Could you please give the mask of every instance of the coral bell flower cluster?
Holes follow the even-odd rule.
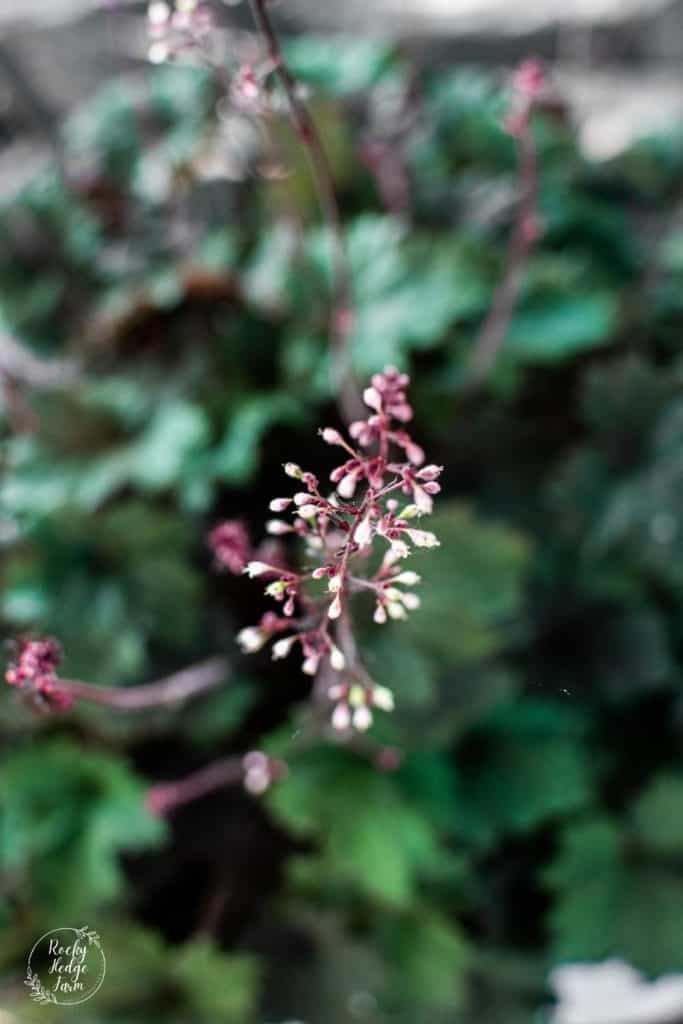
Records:
[[[425,464],[425,454],[405,429],[414,414],[405,394],[410,378],[391,366],[375,376],[362,395],[369,412],[368,418],[351,424],[348,439],[331,426],[319,431],[324,442],[343,451],[343,460],[329,474],[334,488],[330,494],[314,475],[291,461],[284,466],[285,474],[299,486],[293,495],[273,498],[269,509],[278,516],[267,524],[268,533],[279,537],[291,534],[302,541],[310,568],[300,573],[262,561],[249,561],[244,570],[250,577],[267,580],[266,593],[280,605],[281,613],[268,612],[257,625],[242,629],[237,638],[244,651],[251,654],[271,641],[273,659],[285,658],[296,648],[302,658],[302,671],[325,682],[325,694],[332,706],[331,721],[336,730],[366,730],[372,724],[374,708],[389,711],[393,708],[393,692],[374,683],[358,658],[349,611],[352,595],[363,590],[374,596],[374,621],[379,624],[403,619],[420,604],[412,588],[421,581],[417,573],[402,566],[414,548],[432,548],[440,544],[434,533],[417,526],[419,519],[431,513],[442,467]],[[324,588],[322,597],[315,593],[314,580]]]
[[[67,710],[73,702],[71,695],[62,691],[58,683],[57,670],[62,658],[61,646],[52,638],[38,640],[24,639],[18,641],[17,657],[7,668],[5,677],[8,684],[19,688],[47,710]]]

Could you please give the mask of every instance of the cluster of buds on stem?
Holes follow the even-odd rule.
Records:
[[[15,659],[8,667],[5,674],[6,681],[9,685],[17,687],[37,706],[45,710],[63,711],[68,709],[74,701],[71,695],[63,691],[59,685],[57,670],[62,658],[62,652],[59,643],[51,638],[35,640],[25,638],[17,641],[17,653]]]
[[[389,711],[393,708],[393,692],[371,680],[358,655],[348,607],[353,594],[363,591],[373,594],[375,623],[405,619],[420,603],[412,588],[421,581],[417,573],[401,565],[414,548],[433,548],[439,543],[434,534],[417,526],[418,519],[431,513],[442,467],[425,464],[425,453],[404,428],[414,414],[405,394],[410,378],[391,366],[375,376],[362,396],[370,411],[368,418],[350,424],[348,438],[329,426],[319,431],[324,442],[343,451],[345,459],[329,474],[335,490],[325,495],[316,476],[291,462],[284,465],[285,474],[300,486],[292,496],[273,498],[269,509],[279,516],[286,512],[291,518],[273,518],[267,524],[267,532],[278,537],[292,535],[302,541],[309,567],[299,573],[265,561],[249,561],[244,570],[251,578],[267,579],[266,594],[281,605],[281,614],[267,613],[256,626],[245,627],[236,638],[244,651],[251,654],[272,640],[272,658],[286,658],[295,647],[301,651],[303,673],[331,680],[324,693],[332,705],[331,722],[336,730],[367,730],[373,721],[373,708]],[[315,582],[325,585],[323,595],[316,594]]]
[[[161,64],[182,52],[196,48],[213,27],[213,18],[210,8],[197,0],[177,0],[173,3],[165,0],[152,0],[148,4],[147,12],[148,32],[150,43],[148,51],[148,58],[152,63]]]

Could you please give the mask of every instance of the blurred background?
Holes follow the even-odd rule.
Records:
[[[305,721],[310,682],[292,662],[242,656],[233,637],[267,608],[259,583],[216,571],[206,536],[221,520],[242,519],[258,544],[270,499],[285,492],[281,464],[291,459],[325,479],[334,462],[315,434],[319,425],[340,426],[329,356],[329,241],[310,176],[245,3],[213,2],[204,48],[169,60],[152,49],[145,4],[87,0],[4,0],[0,10],[0,625],[3,637],[55,635],[64,648],[63,676],[120,688],[158,678],[217,653],[230,660],[225,685],[185,705],[128,714],[81,703],[65,714],[36,714],[6,685],[0,698],[0,1022],[126,1024],[658,1024],[683,1022],[683,367],[683,4],[649,0],[501,3],[496,0],[378,0],[373,4],[282,0],[271,7],[287,57],[317,122],[337,180],[357,312],[348,348],[360,380],[392,363],[411,372],[415,438],[445,471],[433,523],[442,547],[419,556],[423,605],[409,620],[376,628],[359,608],[358,634],[373,677],[396,692],[397,710],[374,725],[370,739],[393,754],[377,761],[332,738],[289,752]],[[506,271],[526,182],[509,116],[519,102],[510,74],[529,54],[542,58],[547,78],[531,114],[533,224],[493,365],[473,387],[467,371]],[[108,960],[100,991],[74,1010],[32,1003],[24,983],[28,951],[50,927],[96,927]],[[146,808],[148,787],[256,747],[289,760],[289,776],[259,798],[227,786],[159,818]],[[256,100],[239,91],[246,68],[263,76]]]

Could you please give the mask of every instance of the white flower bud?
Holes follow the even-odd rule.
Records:
[[[299,516],[303,519],[312,519],[318,514],[319,510],[317,506],[313,504],[300,505],[298,512]]]
[[[284,658],[289,654],[297,636],[288,636],[290,637],[283,638],[274,643],[272,649],[272,656],[273,660],[278,660]]]
[[[341,650],[337,647],[333,645],[330,652],[330,664],[335,671],[342,671],[346,665],[346,660]]]
[[[389,602],[386,607],[389,617],[395,620],[404,620],[407,616],[405,608],[401,603],[395,602]]]
[[[410,610],[415,610],[420,607],[421,601],[420,597],[416,594],[412,593],[404,593],[402,596],[402,600],[405,607]]]
[[[417,507],[419,510],[420,514],[430,514],[433,510],[433,500],[429,494],[422,488],[418,486],[414,486],[413,493]]]
[[[425,548],[431,548],[441,545],[434,533],[415,529],[406,529],[406,532],[416,547]]]
[[[348,705],[344,703],[339,703],[335,708],[331,718],[331,723],[334,729],[338,731],[344,731],[348,729],[351,723],[351,714]]]
[[[292,499],[290,498],[276,498],[270,501],[269,507],[270,511],[277,512],[285,511],[291,503]]]
[[[237,635],[236,640],[244,653],[253,653],[259,650],[264,646],[267,637],[264,631],[257,627],[244,627]]]
[[[422,514],[419,508],[416,504],[409,504],[401,511],[400,516],[401,519],[410,519],[418,517]]]
[[[397,558],[406,558],[410,554],[410,550],[407,544],[403,541],[399,539],[391,539],[391,550]]]
[[[286,590],[288,585],[284,580],[275,580],[266,587],[265,590],[266,595],[276,598],[280,597]]]
[[[362,548],[367,546],[371,539],[372,535],[372,527],[370,521],[370,517],[366,516],[356,527],[353,537],[354,541]]]
[[[378,604],[375,609],[373,617],[375,623],[380,624],[386,623],[387,619],[387,614],[385,609],[383,605]]]
[[[393,602],[401,601],[403,598],[403,593],[398,589],[393,587],[385,588],[384,594],[388,601]]]
[[[338,574],[330,577],[327,588],[329,592],[334,594],[338,593],[341,588],[342,582],[342,576]]]
[[[363,392],[363,400],[366,405],[377,412],[380,412],[382,408],[382,398],[380,393],[375,387],[368,387]]]
[[[169,19],[171,11],[167,3],[162,0],[155,0],[155,2],[150,3],[148,7],[148,20],[151,25],[159,26],[165,24]]]
[[[337,430],[327,427],[320,431],[323,439],[327,444],[336,445],[343,445],[343,439],[340,433]]]
[[[300,506],[310,503],[311,498],[310,494],[307,492],[297,492],[293,498],[295,505]]]
[[[147,52],[148,60],[153,64],[162,64],[169,58],[169,51],[167,46],[164,42],[157,41],[150,45]]]
[[[372,713],[366,705],[359,707],[353,712],[353,726],[360,731],[366,731],[371,726],[373,719]]]
[[[313,677],[317,672],[320,659],[317,654],[312,654],[307,657],[302,664],[302,672]]]
[[[337,485],[337,491],[340,496],[345,499],[349,499],[353,497],[356,488],[358,476],[355,472],[348,472]]]
[[[341,601],[338,593],[330,605],[328,612],[328,617],[333,620],[338,618],[341,614],[342,608]]]
[[[271,571],[271,567],[267,564],[259,561],[251,561],[246,566],[243,572],[247,574],[249,578],[253,578],[263,574],[266,572]]]
[[[405,571],[394,577],[393,582],[400,583],[409,586],[413,586],[417,584],[422,580],[418,573],[408,570],[410,571]]]
[[[269,520],[266,524],[266,532],[272,535],[282,535],[292,531],[293,527],[289,524],[281,520],[273,519],[275,520]]]
[[[372,688],[372,704],[384,711],[389,712],[393,711],[395,705],[393,692],[388,687],[377,685]]]
[[[303,471],[300,466],[292,462],[288,462],[284,464],[284,471],[286,475],[292,478],[296,479],[300,479],[303,475]]]

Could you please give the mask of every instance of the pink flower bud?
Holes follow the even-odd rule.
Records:
[[[269,507],[270,511],[279,513],[284,511],[288,508],[292,501],[292,498],[275,498],[270,502]]]

